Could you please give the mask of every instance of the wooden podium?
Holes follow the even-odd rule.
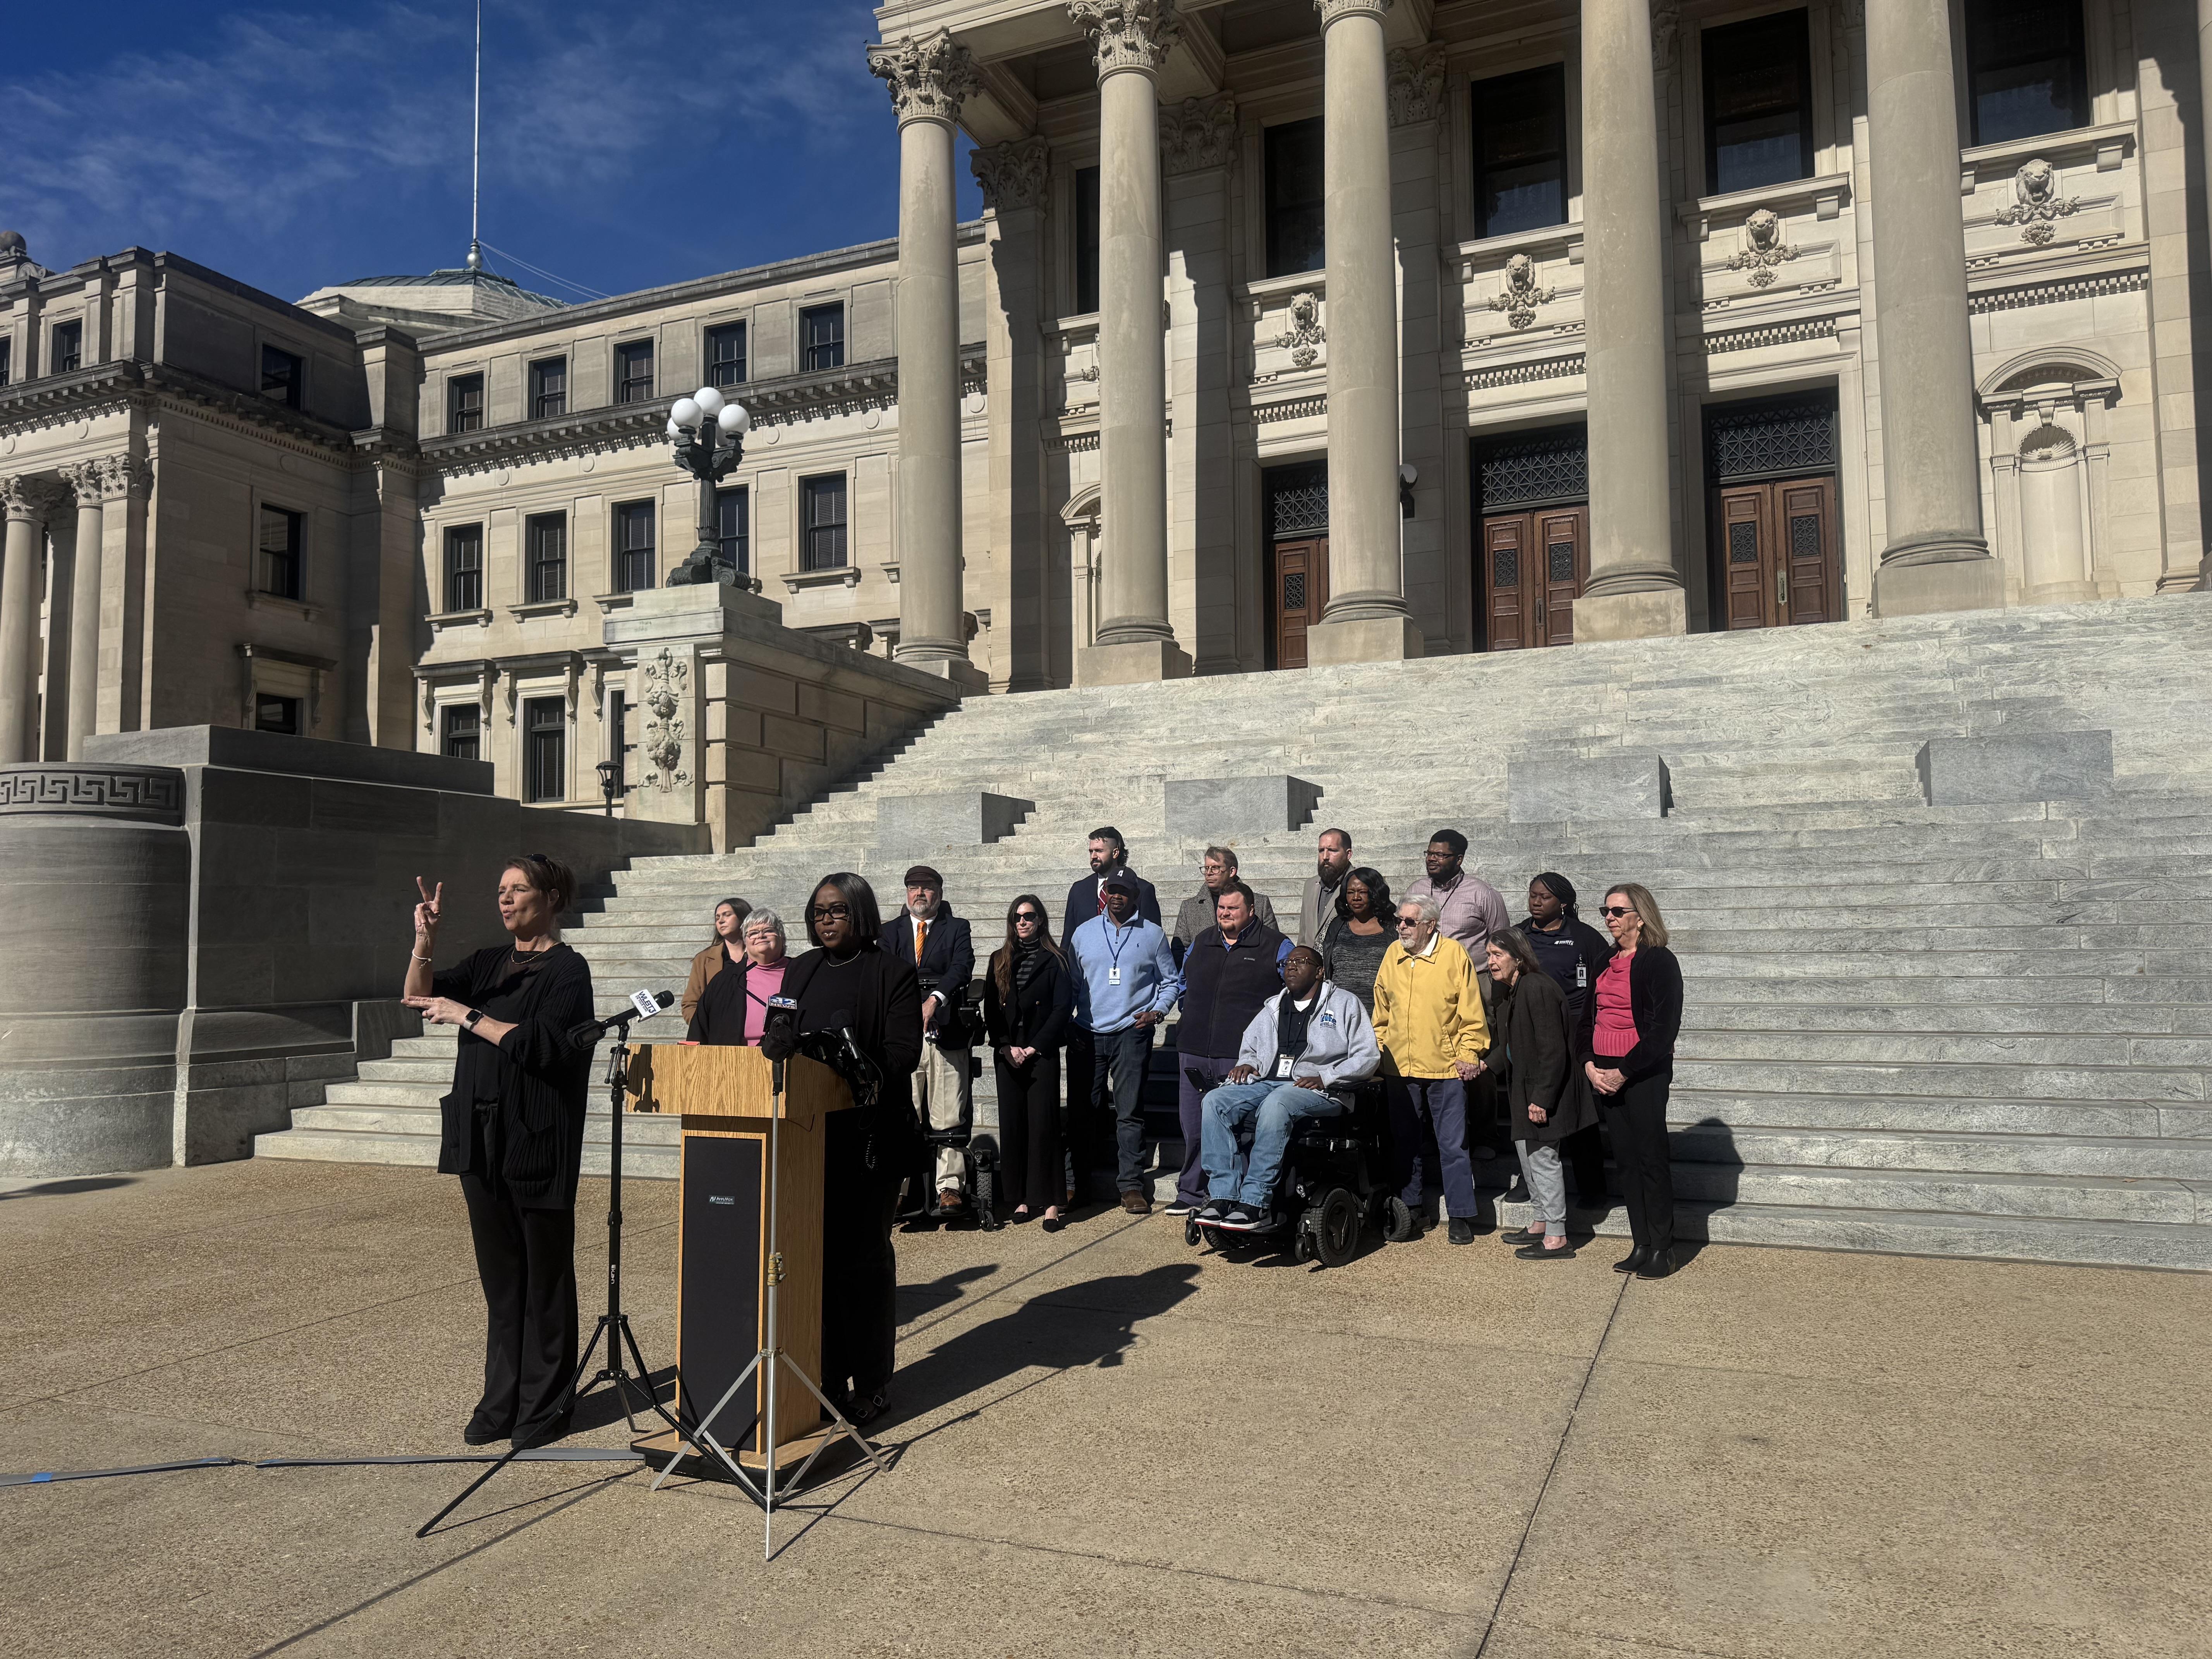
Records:
[[[776,1347],[817,1388],[821,1381],[823,1172],[827,1115],[852,1106],[850,1091],[836,1072],[803,1055],[788,1060],[781,1102],[774,1093],[771,1063],[757,1048],[659,1043],[639,1047],[629,1067],[629,1111],[681,1115],[678,1344],[678,1418],[696,1427],[763,1349]],[[823,1414],[812,1392],[788,1380],[771,1391],[765,1366],[722,1407],[710,1428],[751,1469],[766,1462],[768,1400],[775,1401],[774,1443],[778,1469],[807,1458],[820,1445]],[[677,1437],[666,1431],[637,1442],[641,1449],[677,1452]],[[778,1284],[776,1326],[771,1330],[767,1286]],[[769,1237],[772,1194],[780,1238]]]

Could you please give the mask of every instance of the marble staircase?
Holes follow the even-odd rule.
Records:
[[[1168,833],[1166,781],[1286,772],[1323,790],[1311,823],[1237,841],[1245,878],[1292,915],[1323,823],[1351,830],[1356,855],[1402,888],[1433,828],[1456,824],[1474,842],[1469,860],[1515,907],[1531,874],[1564,871],[1591,908],[1607,881],[1641,879],[1660,896],[1687,975],[1689,997],[1671,1114],[1687,1228],[1721,1241],[2212,1268],[2212,902],[2192,881],[2212,843],[2212,756],[2200,737],[2212,704],[2212,605],[2171,598],[1347,668],[976,700],[938,722],[857,784],[817,801],[753,848],[716,856],[639,860],[571,920],[609,1006],[637,985],[678,987],[715,897],[735,890],[795,919],[824,870],[859,868],[892,903],[908,851],[878,848],[875,810],[881,797],[971,788],[1032,799],[1036,809],[1002,842],[929,853],[987,952],[1016,893],[1041,892],[1055,916],[1093,825],[1116,823],[1168,908],[1195,885],[1199,837]],[[1948,808],[1924,805],[1914,757],[1929,738],[2086,729],[2112,732],[2115,788],[2101,799]],[[260,1154],[431,1161],[451,1039],[407,1042],[261,1143]],[[1510,761],[1656,748],[1670,769],[1672,811],[1662,819],[1513,824],[1504,814]],[[634,1130],[631,1169],[665,1173],[673,1154],[663,1126]],[[1584,1220],[1617,1231],[1619,1211]]]

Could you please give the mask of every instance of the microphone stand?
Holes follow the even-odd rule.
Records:
[[[611,1128],[607,1311],[600,1316],[563,1391],[572,1412],[577,1401],[605,1382],[613,1384],[632,1434],[638,1432],[632,1392],[672,1431],[678,1431],[678,1422],[659,1401],[629,1319],[621,1304],[623,1158],[629,1024],[641,1013],[632,1006],[604,1019],[589,1022],[570,1035],[580,1041],[588,1034],[595,1040],[611,1030],[615,1037],[608,1067]],[[526,1448],[518,1441],[415,1534],[420,1540],[513,1461]],[[603,1335],[607,1340],[606,1364],[579,1386]],[[634,1377],[625,1368],[624,1347],[637,1372]]]

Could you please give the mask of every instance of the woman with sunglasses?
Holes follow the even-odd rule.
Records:
[[[1042,902],[1035,894],[1022,894],[1009,908],[1006,942],[990,960],[984,993],[985,1021],[994,1057],[999,1105],[1001,1176],[1018,1224],[1041,1213],[1044,1231],[1060,1231],[1064,1168],[1059,1121],[1060,1050],[1066,1042],[1075,1005],[1074,981],[1060,950],[1052,940]]]
[[[1614,942],[1583,1012],[1579,1043],[1584,1070],[1609,1126],[1620,1183],[1630,1218],[1633,1249],[1614,1268],[1645,1279],[1663,1279],[1674,1272],[1674,1206],[1666,1116],[1674,1053],[1683,1011],[1683,979],[1658,907],[1648,888],[1629,882],[1607,890],[1601,915]]]
[[[921,993],[913,963],[904,954],[879,948],[883,923],[871,884],[857,874],[838,871],[822,878],[808,902],[806,919],[811,950],[793,961],[782,983],[782,996],[796,1003],[800,1033],[849,1031],[859,1051],[882,1075],[881,1092],[873,1110],[842,1110],[829,1115],[824,1146],[822,1382],[823,1390],[851,1422],[863,1425],[881,1413],[894,1364],[896,1263],[890,1236],[902,1176],[917,1164],[923,1152],[910,1085],[923,1051]]]

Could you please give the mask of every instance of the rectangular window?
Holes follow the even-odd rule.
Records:
[[[1797,9],[1705,31],[1702,44],[1709,193],[1724,194],[1811,177],[1814,158],[1808,13]]]
[[[741,321],[709,329],[708,337],[708,383],[717,388],[729,388],[741,385],[746,380],[747,338],[746,324]]]
[[[296,410],[302,407],[304,367],[301,357],[265,344],[261,354],[261,394]]]
[[[567,412],[565,356],[538,360],[530,364],[530,418],[536,420],[563,416]]]
[[[452,377],[448,383],[448,432],[453,434],[481,430],[483,423],[483,377],[481,373]]]
[[[750,574],[748,537],[749,493],[745,486],[717,489],[715,499],[717,520],[717,557],[741,574]]]
[[[481,759],[482,709],[477,704],[447,705],[441,711],[442,730],[442,753],[448,757],[472,760]]]
[[[1320,118],[1266,127],[1264,134],[1267,273],[1271,277],[1321,270],[1325,267],[1323,192],[1323,123]]]
[[[839,568],[847,565],[847,479],[841,474],[803,480],[804,521],[803,568],[809,570]]]
[[[526,594],[528,603],[557,601],[567,598],[566,517],[562,514],[534,515],[525,521],[527,556]]]
[[[304,514],[264,504],[260,510],[258,586],[261,592],[296,601],[302,597],[302,548]]]
[[[1097,313],[1100,307],[1099,277],[1100,260],[1100,168],[1093,167],[1077,170],[1074,176],[1075,309],[1078,313]]]
[[[75,371],[80,368],[82,362],[82,324],[80,319],[55,325],[52,335],[52,351],[51,374],[60,374]]]
[[[2069,130],[2090,123],[2082,9],[2079,0],[1967,0],[1965,10],[1972,144],[1984,145]]]
[[[12,382],[12,340],[0,338],[0,387],[5,387]]]
[[[841,303],[807,307],[799,315],[802,371],[810,372],[841,368],[844,363],[843,308]]]
[[[445,611],[449,613],[474,611],[483,609],[483,535],[481,525],[448,527],[445,539]]]
[[[525,702],[524,727],[526,799],[531,802],[558,801],[566,798],[565,750],[566,726],[564,699],[557,697],[532,698]]]
[[[298,697],[256,693],[254,728],[258,731],[295,736],[302,733],[301,700]]]
[[[649,501],[619,505],[617,508],[617,591],[625,592],[648,590],[655,586],[657,575],[654,539],[654,504]]]
[[[654,396],[654,345],[650,340],[620,344],[617,349],[617,403],[624,404],[648,401]]]
[[[1566,223],[1568,218],[1566,99],[1565,65],[1553,64],[1474,82],[1471,89],[1474,140],[1474,210],[1478,239],[1524,232]]]

